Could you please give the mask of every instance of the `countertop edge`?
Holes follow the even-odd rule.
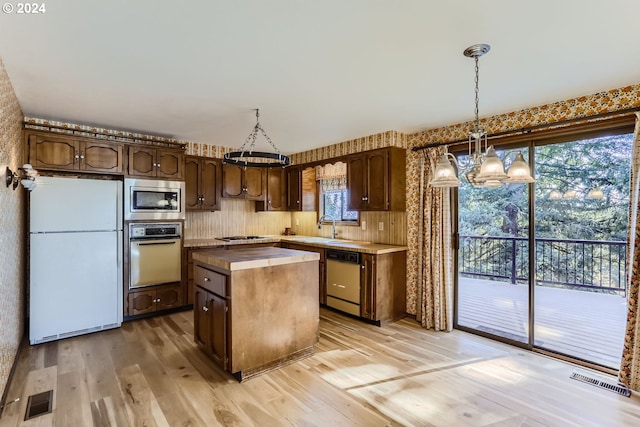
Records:
[[[235,241],[230,242],[214,239],[185,239],[183,243],[184,247],[189,249],[208,248],[266,243],[288,243],[306,246],[318,247],[328,249],[350,250],[356,252],[372,254],[382,254],[405,251],[409,248],[405,246],[363,242],[348,240],[341,241],[336,239],[326,239],[327,243],[320,240],[311,242],[302,239],[323,239],[318,237],[288,236],[268,236],[263,239]]]
[[[298,254],[292,254],[284,256],[259,258],[262,255],[256,254],[254,259],[240,260],[229,260],[235,255],[241,254],[240,249],[229,252],[223,249],[219,252],[215,253],[216,249],[210,249],[209,254],[203,251],[193,253],[193,260],[204,264],[223,269],[230,272],[244,270],[308,262],[319,261],[320,254],[293,250],[286,250],[293,252],[298,252]],[[262,249],[270,249],[268,248],[259,248]]]

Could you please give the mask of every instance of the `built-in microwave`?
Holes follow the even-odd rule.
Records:
[[[124,196],[124,220],[179,220],[185,218],[185,202],[184,197],[185,185],[183,181],[172,181],[141,179],[125,178],[124,183],[125,189]]]

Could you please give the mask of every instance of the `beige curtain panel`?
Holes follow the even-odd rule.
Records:
[[[640,278],[640,146],[640,114],[636,113],[636,122],[632,155],[632,168],[631,172],[629,222],[627,256],[628,263],[627,292],[628,303],[627,324],[621,365],[619,373],[619,381],[634,390],[640,391],[640,309],[639,300]]]
[[[446,151],[445,146],[424,150],[421,159],[420,190],[420,208],[421,216],[418,247],[419,253],[418,304],[416,317],[423,327],[440,331],[451,331],[453,327],[453,251],[451,241],[451,211],[450,190],[446,188],[433,188],[428,183],[432,174],[432,170],[439,155]]]

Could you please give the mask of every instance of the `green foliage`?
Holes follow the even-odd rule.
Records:
[[[624,134],[535,147],[535,217],[536,237],[540,238],[600,240],[625,240],[627,228],[632,134]],[[496,189],[486,189],[474,188],[463,180],[463,184],[459,189],[459,229],[461,235],[486,236],[504,236],[527,237],[529,233],[528,198],[529,186],[522,184],[508,184]],[[576,190],[579,196],[575,199],[550,200],[549,193],[553,190],[563,193],[571,189]],[[605,195],[604,199],[585,199],[590,188],[600,187]],[[522,152],[528,158],[527,149]],[[514,154],[509,153],[508,157],[513,158]],[[501,157],[506,154],[498,152]]]
[[[628,221],[632,134],[624,134],[535,147],[535,178],[534,191],[536,252],[536,276],[538,283],[550,286],[595,286],[604,291],[624,288],[624,243],[612,245],[601,243],[605,241],[626,242]],[[494,189],[474,188],[463,180],[463,184],[459,188],[459,232],[461,236],[484,236],[480,239],[461,239],[459,255],[460,273],[510,281],[527,279],[529,265],[527,244],[515,247],[512,239],[491,239],[486,237],[529,238],[529,186],[524,184],[510,184]],[[548,195],[554,190],[563,195],[569,189],[578,193],[575,199],[551,200]],[[604,193],[604,199],[586,199],[588,191],[598,186]],[[512,158],[514,154],[501,152],[498,156]],[[594,243],[574,242],[579,240],[595,241]],[[523,149],[525,159],[530,155]],[[548,241],[540,239],[553,239],[561,242]]]

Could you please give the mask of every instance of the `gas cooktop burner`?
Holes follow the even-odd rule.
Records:
[[[227,237],[216,238],[219,240],[226,241],[251,240],[264,239],[264,237],[260,236],[229,236]]]

